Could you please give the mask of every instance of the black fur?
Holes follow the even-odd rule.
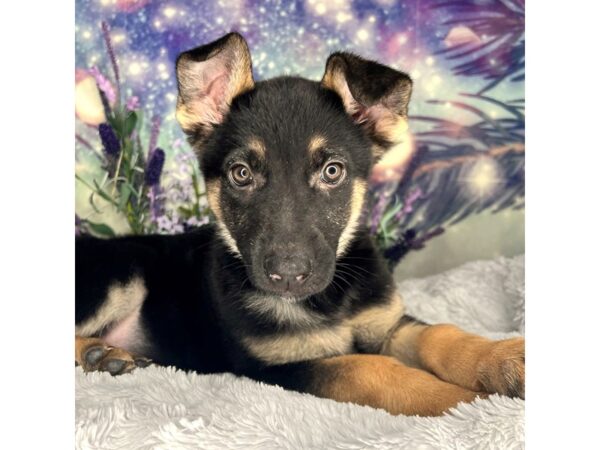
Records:
[[[246,268],[238,258],[233,257],[216,236],[213,226],[205,226],[197,230],[177,236],[136,236],[105,240],[87,237],[76,239],[76,323],[80,323],[95,313],[105,298],[107,287],[114,282],[126,282],[133,274],[142,275],[149,293],[142,307],[141,324],[146,337],[142,354],[157,363],[202,373],[231,372],[267,381],[276,378],[283,387],[294,388],[292,380],[279,379],[279,374],[297,370],[306,370],[307,364],[297,364],[286,367],[268,367],[247,353],[239,343],[239,337],[273,335],[284,332],[290,327],[249,313],[242,307],[243,295],[256,289],[247,282]],[[344,277],[349,284],[331,285],[323,292],[306,300],[306,307],[322,313],[326,318],[317,326],[328,327],[359,311],[384,301],[392,283],[390,275],[364,230],[354,242],[347,255],[338,262],[342,264],[351,264],[372,275],[353,278]]]

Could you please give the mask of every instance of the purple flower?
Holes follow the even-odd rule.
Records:
[[[163,150],[157,147],[152,153],[148,162],[145,173],[145,181],[146,185],[151,186],[157,185],[159,183],[165,159],[165,154]]]
[[[107,155],[113,156],[117,156],[120,152],[121,148],[120,143],[114,131],[111,126],[107,123],[103,123],[99,125],[99,134],[105,151]]]
[[[152,222],[156,223],[158,217],[160,217],[164,213],[163,208],[163,196],[160,185],[155,185],[150,187],[147,195],[150,203],[149,207],[150,213],[150,218]]]
[[[116,94],[114,89],[111,83],[99,70],[97,66],[93,66],[89,71],[95,80],[97,85],[101,91],[105,94],[108,100],[112,105],[116,100]]]
[[[133,111],[139,108],[140,102],[139,103],[139,99],[137,96],[133,96],[128,98],[126,103],[126,107],[129,111]]]

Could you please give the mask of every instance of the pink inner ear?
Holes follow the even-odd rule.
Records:
[[[377,124],[393,116],[393,114],[388,110],[384,107],[380,105],[375,105],[368,107],[363,106],[356,102],[355,103],[356,112],[352,116],[353,120],[360,125],[368,122],[376,126],[377,128]]]
[[[222,74],[213,79],[207,87],[207,95],[213,99],[218,103],[224,99],[225,94],[225,90],[227,82],[227,73],[222,73]]]
[[[229,78],[229,74],[223,58],[218,56],[208,61],[199,62],[193,63],[199,65],[194,68],[192,73],[197,74],[201,74],[193,77],[191,81],[195,94],[195,98],[192,102],[191,109],[196,115],[195,122],[203,124],[217,124],[222,121],[227,110],[227,93]]]
[[[388,109],[381,105],[374,105],[367,108],[365,108],[363,113],[365,117],[364,120],[368,120],[374,122],[378,122],[385,118],[386,118],[392,115]]]
[[[226,92],[228,81],[228,74],[224,72],[212,79],[206,89],[206,106],[210,105],[210,109],[215,111],[211,114],[220,122],[223,118],[224,112],[226,108]]]

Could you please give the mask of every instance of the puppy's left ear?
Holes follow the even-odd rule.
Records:
[[[412,90],[412,81],[408,75],[376,62],[370,61],[349,53],[337,52],[330,55],[327,61],[324,75],[321,82],[322,86],[333,90],[340,96],[346,111],[364,130],[373,143],[372,148],[375,161],[379,160],[384,153],[394,145],[400,142],[407,128],[407,121],[408,105]]]

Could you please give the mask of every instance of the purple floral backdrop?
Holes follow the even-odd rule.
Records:
[[[410,73],[415,87],[410,109],[410,133],[406,141],[393,150],[374,170],[369,201],[363,218],[392,265],[412,250],[423,248],[477,214],[494,214],[518,235],[522,234],[524,197],[524,1],[519,0],[323,1],[220,1],[76,0],[76,206],[77,232],[105,236],[128,233],[176,233],[210,220],[201,177],[194,159],[174,118],[176,95],[174,61],[179,52],[215,39],[234,29],[247,38],[253,55],[255,78],[263,79],[282,74],[296,74],[319,80],[328,54],[339,49],[350,50]],[[487,231],[477,230],[474,240],[485,240]],[[500,255],[505,242],[497,242]]]

